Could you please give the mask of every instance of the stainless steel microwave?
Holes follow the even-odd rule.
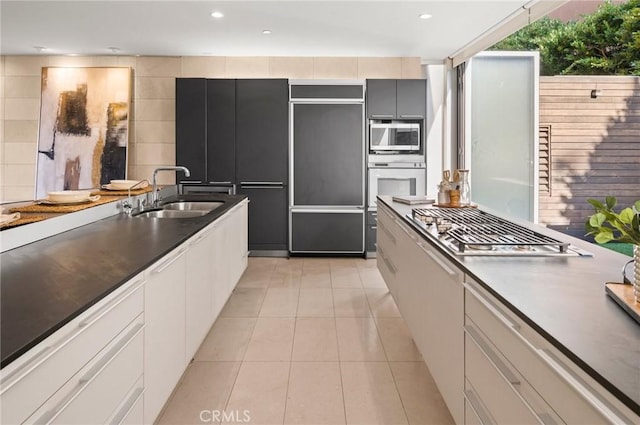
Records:
[[[421,126],[420,122],[377,120],[369,120],[369,130],[370,152],[375,153],[410,152],[417,152],[421,151]]]

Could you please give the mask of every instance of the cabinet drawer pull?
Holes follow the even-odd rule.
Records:
[[[209,231],[206,231],[200,235],[193,241],[190,244],[190,246],[195,246],[199,244],[201,242],[209,235]]]
[[[555,356],[552,352],[547,349],[536,349],[537,355],[547,364],[561,377],[578,392],[578,394],[603,416],[612,423],[633,423],[632,421],[607,402],[599,398],[580,377],[564,365],[562,361]]]
[[[458,274],[453,270],[437,256],[432,252],[426,249],[426,247],[422,243],[418,243],[418,244],[427,255],[442,268],[445,272],[451,276],[455,276]]]
[[[140,277],[139,281],[133,284],[133,287],[126,291],[117,298],[113,300],[99,310],[94,313],[80,322],[78,326],[81,328],[86,327],[92,324],[114,308],[120,304],[141,286],[145,279],[141,278]]]
[[[138,387],[130,397],[129,399],[118,413],[113,419],[110,423],[110,425],[117,425],[121,424],[124,419],[130,412],[135,405],[142,396],[144,390],[142,387]]]
[[[42,364],[45,360],[49,358],[49,354],[58,346],[64,345],[69,339],[64,340],[55,345],[45,347],[27,362],[15,370],[11,373],[6,375],[2,382],[2,387],[0,391],[0,395],[4,393],[25,376]]]
[[[469,325],[465,325],[464,330],[467,334],[483,353],[487,358],[500,373],[512,386],[519,385],[521,383],[517,376],[510,370],[491,348],[476,330],[476,329]]]
[[[176,253],[152,269],[151,268],[151,273],[154,274],[160,273],[174,262],[183,254],[184,250],[184,248],[182,248]]]
[[[371,226],[369,227],[373,230],[377,230],[377,226],[373,225],[375,226]]]
[[[550,414],[546,413],[538,413],[537,415],[541,422],[545,425],[557,425],[557,423]]]
[[[396,240],[394,236],[386,227],[382,222],[379,222],[379,227],[388,237],[391,240],[393,244],[396,244]]]
[[[409,230],[406,227],[399,219],[394,219],[395,223],[399,226],[402,231],[413,240],[417,242],[418,240],[416,236]]]
[[[77,385],[61,400],[54,407],[43,414],[35,423],[38,424],[49,424],[79,395],[81,391],[89,385],[98,375],[101,371],[105,369],[122,350],[139,334],[144,327],[144,323],[138,323],[94,365],[78,381]]]
[[[390,260],[388,260],[383,250],[378,246],[377,247],[378,251],[380,252],[380,256],[381,256],[384,262],[387,266],[393,275],[396,275],[397,270],[396,269],[393,265]]]
[[[493,305],[493,303],[480,294],[472,287],[468,284],[465,283],[464,286],[468,292],[474,296],[477,300],[504,324],[509,328],[515,331],[520,330],[520,325],[514,322],[501,312],[499,308]],[[517,331],[516,333],[520,338],[524,339]]]
[[[480,421],[482,425],[493,425],[494,423],[488,414],[487,414],[476,396],[474,391],[470,390],[464,390],[464,397],[468,402],[474,412]]]

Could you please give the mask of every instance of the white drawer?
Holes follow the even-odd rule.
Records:
[[[85,312],[11,364],[2,370],[0,398],[3,408],[0,422],[4,424],[16,424],[24,421],[115,337],[143,312],[144,299],[142,286],[144,279],[139,276],[121,287]]]
[[[485,417],[484,421],[479,417],[484,413],[485,416],[487,414],[481,410],[482,408],[479,403],[475,394],[471,389],[470,385],[467,382],[467,389],[465,392],[465,402],[464,425],[489,425],[490,421]]]
[[[143,403],[144,383],[143,377],[140,377],[126,395],[124,399],[114,412],[112,416],[105,422],[111,425],[141,425],[144,421],[143,417],[144,415]]]
[[[567,423],[633,423],[634,415],[625,407],[589,376],[574,365],[538,333],[510,312],[497,300],[476,284],[467,282],[465,293],[465,312],[497,349],[514,367],[557,414]]]
[[[84,425],[103,424],[122,403],[128,392],[142,376],[143,370],[143,330],[144,326],[142,314],[137,319],[110,343],[42,406],[32,417],[28,419],[26,423],[45,424]]]
[[[496,355],[488,345],[481,342],[480,333],[467,331],[465,335],[465,377],[475,391],[482,404],[498,424],[539,424],[540,422],[511,386],[519,386],[523,384],[519,378],[511,372],[501,359]],[[504,372],[499,371],[495,364],[500,365]],[[473,330],[472,326],[467,326],[468,330]],[[503,374],[508,375],[508,382]]]

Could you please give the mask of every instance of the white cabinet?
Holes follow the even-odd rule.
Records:
[[[378,213],[378,242],[378,266],[419,349],[456,423],[464,423],[464,401],[463,397],[464,383],[463,289],[462,285],[463,273],[440,255],[412,229],[393,213],[383,206],[378,206]]]
[[[0,382],[1,424],[32,423],[86,423],[106,420],[124,399],[124,395],[137,379],[142,377],[143,291],[144,276],[138,276],[119,288],[1,371]]]
[[[190,240],[186,254],[186,353],[187,359],[191,359],[197,350],[213,323],[212,306],[212,291],[216,282],[213,278],[214,234],[213,227],[209,226]]]
[[[585,423],[640,423],[640,418],[632,412],[598,383],[568,359],[532,328],[505,308],[501,303],[470,278],[465,279],[465,331],[467,335],[465,374],[468,381],[475,390],[478,408],[486,412],[486,416],[500,422],[525,423],[529,422],[581,424]]]
[[[403,269],[405,285],[402,295],[404,299],[404,316],[416,343],[456,423],[464,423],[464,401],[463,397],[464,377],[464,346],[463,323],[464,315],[463,292],[463,273],[440,254],[423,239],[413,243],[405,257],[407,266]]]
[[[185,312],[186,302],[185,298],[186,262],[185,252],[186,247],[182,246],[164,257],[146,271],[147,281],[145,288],[145,317],[146,327],[144,345],[145,349],[144,360],[145,391],[144,396],[144,422],[149,424],[154,422],[173,389],[178,382],[187,364],[185,345],[185,335],[186,317]]]

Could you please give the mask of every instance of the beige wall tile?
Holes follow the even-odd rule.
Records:
[[[94,56],[92,59],[92,66],[97,67],[116,67],[121,66],[119,63],[119,56],[109,56],[103,55],[105,56]]]
[[[375,78],[392,78],[394,79],[402,77],[402,58],[389,58],[367,57],[358,58],[358,79]]]
[[[39,120],[40,104],[40,99],[9,99],[5,98],[4,105],[5,109],[4,114],[5,120]]]
[[[2,175],[3,184],[7,187],[10,186],[31,186],[35,185],[36,166],[35,162],[32,164],[5,164]]]
[[[49,56],[5,56],[5,76],[40,76],[42,67],[49,66]]]
[[[173,145],[160,143],[146,143],[136,145],[136,165],[168,164],[175,164],[175,149]]]
[[[40,99],[41,89],[41,80],[40,76],[9,76],[4,77],[5,83],[4,82],[5,88],[4,97],[9,98],[23,98]]]
[[[0,56],[0,76],[4,76],[5,74],[5,56]]]
[[[117,58],[117,62],[118,66],[123,66],[130,67],[134,69],[136,68],[137,64],[137,59],[139,58],[132,56],[118,56]]]
[[[37,143],[38,127],[38,120],[6,120],[4,123],[4,130],[5,142],[10,143],[30,142]]]
[[[176,77],[181,75],[181,57],[146,57],[138,57],[136,67],[137,77]]]
[[[171,121],[136,121],[135,136],[135,143],[166,143],[175,144],[175,122]]]
[[[156,168],[169,165],[176,165],[174,164],[168,164],[164,163],[166,164],[141,165],[130,167],[130,173],[133,174],[129,176],[129,178],[138,180],[147,179],[150,181],[152,180],[153,173]],[[175,173],[167,172],[162,172],[157,174],[157,184],[162,186],[163,185],[171,185],[175,184]]]
[[[175,77],[138,77],[135,80],[135,99],[175,99]]]
[[[226,69],[226,57],[182,57],[182,69],[181,76],[185,78],[224,78]]]
[[[0,100],[4,99],[5,95],[5,78],[4,76],[0,76]],[[0,119],[4,119],[3,116],[0,116]]]
[[[225,78],[269,78],[269,57],[226,57],[226,71]]]
[[[313,58],[309,57],[269,57],[269,78],[288,78],[311,79],[314,77],[313,66],[314,68]]]
[[[358,60],[354,57],[314,57],[313,62],[314,74],[313,78],[318,79],[358,79]]]
[[[4,155],[3,160],[5,164],[29,164],[33,165],[36,164],[37,150],[37,143],[4,143]]]
[[[35,184],[25,186],[4,186],[2,189],[2,193],[0,196],[0,201],[3,202],[19,201],[30,200],[34,199],[35,195]]]
[[[402,66],[402,78],[407,79],[418,79],[422,78],[421,61],[419,57],[403,57],[401,66]]]
[[[50,56],[48,66],[51,67],[89,67],[93,66],[94,56]]]
[[[136,103],[134,113],[135,120],[140,121],[175,121],[175,99],[139,99]]]

